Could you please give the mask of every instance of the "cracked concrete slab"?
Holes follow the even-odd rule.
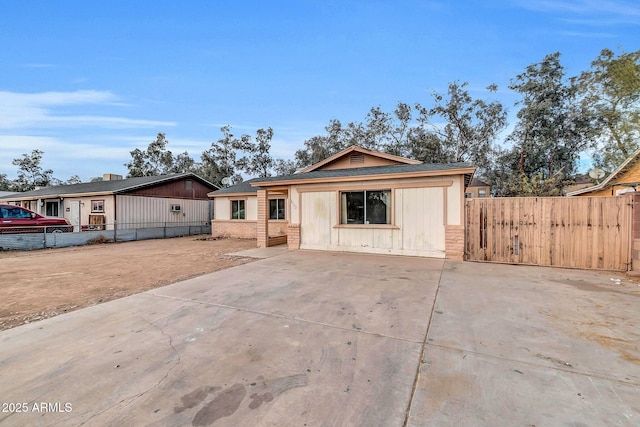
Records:
[[[443,425],[502,425],[507,421],[509,425],[581,425],[633,426],[640,424],[640,353],[638,325],[640,321],[640,292],[636,283],[626,280],[620,284],[611,280],[612,273],[524,266],[447,262],[444,269],[429,329],[424,359],[412,405],[409,426]]]
[[[1,354],[0,390],[13,401],[72,403],[71,413],[31,413],[0,414],[0,424],[7,425],[284,425],[402,425],[413,384],[442,260],[304,253],[300,251],[234,268],[0,333]]]
[[[475,354],[455,349],[427,346],[425,360],[421,368],[420,379],[414,399],[409,426],[490,426],[505,425],[528,426],[637,426],[640,420],[638,404],[640,400],[640,387],[636,384],[559,369],[481,354]]]
[[[232,256],[252,258],[258,258],[263,259],[284,254],[289,250],[287,244],[273,246],[265,248],[259,248],[249,249],[241,251],[230,253],[228,255]]]
[[[0,426],[46,425],[97,426],[109,425],[196,426],[243,425],[387,425],[637,425],[640,417],[640,372],[638,334],[640,293],[636,284],[614,285],[607,273],[457,262],[429,259],[322,252],[294,251],[6,331],[0,333],[0,399],[15,409],[0,413]],[[25,412],[14,410],[25,402]]]

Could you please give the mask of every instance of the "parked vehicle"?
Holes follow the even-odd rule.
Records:
[[[4,234],[9,233],[32,233],[44,231],[54,233],[69,232],[73,232],[73,227],[67,219],[55,217],[46,217],[21,207],[7,204],[0,204],[0,233]]]

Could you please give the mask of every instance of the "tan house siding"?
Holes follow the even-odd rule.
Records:
[[[490,187],[488,186],[469,186],[466,191],[467,195],[467,197],[478,198],[486,197],[490,197]],[[481,190],[485,192],[482,196],[481,194]]]
[[[214,234],[222,230],[215,222],[225,222],[224,227],[238,225],[243,221],[226,223],[229,199],[242,196],[249,202],[255,200],[256,212],[255,233],[258,247],[265,247],[286,239],[290,249],[307,249],[462,259],[464,247],[464,191],[476,168],[463,164],[459,167],[423,165],[418,161],[382,153],[378,153],[352,146],[291,176],[251,180],[248,184],[257,191],[255,196],[248,192],[248,186],[243,184],[209,194],[215,199]],[[383,198],[385,204],[375,203],[357,207],[355,212],[348,210],[345,204],[348,198],[352,204],[361,196],[345,196],[343,192],[376,191],[388,191]],[[285,198],[286,220],[269,220],[269,199]],[[355,169],[344,173],[330,173],[325,171]],[[355,214],[347,220],[347,212]],[[249,213],[247,220],[254,220]],[[366,173],[369,166],[372,173]]]
[[[588,188],[577,194],[569,194],[573,196],[615,196],[627,191],[635,191],[633,185],[624,185],[627,184],[636,184],[640,183],[640,149],[622,165],[618,170],[613,172],[606,180],[599,185],[593,187],[590,192]]]
[[[352,154],[338,159],[323,166],[316,170],[322,170],[345,169],[367,167],[391,165],[398,165],[403,163],[389,159],[381,158],[361,153],[352,153]]]
[[[590,192],[577,195],[578,196],[589,196],[589,197],[593,196],[597,196],[601,197],[606,196],[610,196],[615,195],[610,186],[609,188]],[[618,187],[621,188],[623,187]]]
[[[116,219],[115,216],[115,204],[113,195],[98,195],[90,197],[73,197],[65,198],[62,202],[62,211],[60,215],[67,219],[73,223],[71,204],[78,203],[79,205],[79,216],[80,224],[76,225],[86,225],[90,223],[89,215],[99,215],[104,216],[105,229],[109,230],[113,230],[113,225]],[[104,201],[104,213],[92,212],[92,201]]]
[[[461,225],[461,179],[414,179],[409,182],[402,180],[384,180],[361,183],[339,183],[332,185],[309,185],[297,187],[296,192],[301,192],[300,213],[300,248],[357,252],[437,257],[441,258],[445,257],[445,218],[456,225]],[[345,225],[339,223],[339,193],[346,189],[360,189],[388,189],[392,191],[392,214],[391,225]],[[451,193],[451,197],[446,198],[444,188]],[[447,198],[449,206],[445,204]]]

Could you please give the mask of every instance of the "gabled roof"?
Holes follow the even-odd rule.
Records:
[[[363,148],[355,145],[349,147],[319,162],[305,168],[301,170],[301,173],[312,172],[326,165],[335,161],[340,158],[355,152],[398,162],[406,164],[418,164],[423,162],[415,160],[393,155],[377,151],[369,150]]]
[[[186,178],[194,179],[211,188],[218,188],[215,185],[192,173],[177,174],[131,178],[117,180],[99,181],[47,187],[36,190],[28,191],[0,197],[0,199],[23,200],[30,200],[42,198],[50,198],[82,195],[103,194],[117,194],[170,182]]]
[[[567,196],[572,196],[602,190],[614,184],[625,184],[615,182],[615,180],[619,178],[640,160],[640,149],[638,149],[630,156],[614,171],[602,182],[596,185],[566,193]],[[634,182],[629,184],[638,184]]]
[[[489,187],[490,185],[482,180],[477,178],[473,178],[473,179],[469,185],[469,187]]]
[[[329,182],[337,178],[349,177],[355,180],[363,180],[370,176],[373,180],[383,175],[398,175],[398,177],[421,176],[430,176],[461,174],[465,174],[465,187],[468,185],[476,168],[469,163],[462,162],[460,163],[442,164],[424,163],[380,166],[344,169],[338,169],[314,171],[274,177],[256,179],[252,180],[251,185],[256,187],[271,186],[281,184],[316,182]]]
[[[330,157],[293,174],[272,177],[254,178],[232,186],[208,193],[209,197],[249,194],[256,193],[260,187],[306,183],[342,181],[346,178],[360,181],[393,177],[402,178],[464,174],[464,185],[468,186],[475,171],[475,167],[471,164],[464,162],[445,164],[423,163],[417,160],[410,159],[375,151],[369,150],[353,145]],[[400,163],[396,164],[340,169],[327,169],[317,170],[324,166],[354,152],[356,152]]]
[[[256,193],[258,188],[252,186],[251,183],[265,178],[255,178],[227,187],[225,187],[207,194],[210,197],[235,194]]]

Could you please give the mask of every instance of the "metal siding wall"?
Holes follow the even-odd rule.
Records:
[[[208,200],[198,200],[176,199],[130,196],[117,196],[118,228],[130,228],[151,227],[166,223],[177,224],[195,222],[197,221],[205,223],[209,221],[209,213]],[[171,212],[170,207],[173,203],[181,205],[181,212],[177,213]]]

